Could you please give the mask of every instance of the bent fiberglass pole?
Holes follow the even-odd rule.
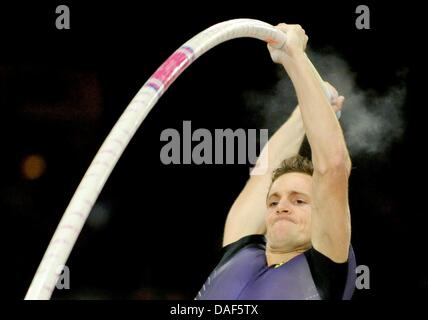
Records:
[[[92,208],[115,165],[142,122],[158,100],[178,76],[194,61],[200,56],[212,48],[221,43],[235,38],[248,37],[259,39],[269,43],[274,47],[280,48],[285,44],[286,35],[269,24],[258,20],[248,19],[236,19],[217,24],[201,32],[188,41],[174,52],[156,71],[147,81],[132,100],[118,120],[101,146],[82,179],[62,217],[38,268],[27,293],[25,299],[50,299],[53,291],[65,264],[88,216]]]

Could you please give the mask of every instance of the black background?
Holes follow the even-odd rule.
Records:
[[[424,187],[425,175],[423,122],[425,81],[421,81],[423,57],[422,10],[410,2],[395,4],[365,2],[371,13],[371,30],[357,30],[355,9],[360,3],[265,1],[256,4],[228,2],[164,3],[160,1],[123,1],[101,2],[54,1],[41,4],[0,4],[0,93],[2,150],[0,164],[0,209],[5,239],[3,243],[3,264],[7,269],[3,292],[13,299],[23,298],[57,224],[81,178],[107,134],[137,91],[162,62],[178,47],[197,33],[216,23],[235,18],[254,18],[273,24],[282,22],[303,24],[313,51],[328,45],[342,55],[356,73],[359,86],[381,92],[395,83],[397,70],[407,68],[407,94],[404,110],[406,129],[403,137],[380,157],[360,157],[352,160],[357,168],[351,178],[350,198],[353,228],[353,243],[359,263],[370,267],[371,289],[356,292],[355,299],[368,300],[387,298],[415,299],[427,295],[428,281],[424,263],[426,218]],[[85,226],[67,263],[71,274],[71,290],[54,291],[53,299],[192,299],[213,267],[220,247],[224,223],[228,210],[247,179],[248,165],[163,165],[158,158],[163,143],[158,140],[163,129],[172,127],[180,130],[183,120],[192,120],[193,128],[256,128],[259,122],[246,109],[242,93],[254,90],[267,90],[276,83],[276,67],[271,61],[264,44],[254,39],[238,39],[221,45],[201,57],[170,87],[139,129],[115,168],[99,198],[99,202],[111,207],[110,220],[100,228]],[[21,164],[26,155],[41,154],[46,160],[46,173],[36,180],[25,180],[21,172]],[[61,4],[69,5],[71,13],[71,30],[55,29],[55,7]]]

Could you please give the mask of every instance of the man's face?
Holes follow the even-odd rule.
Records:
[[[312,188],[312,176],[301,173],[294,172],[287,173],[279,177],[272,185],[267,198],[267,206],[266,223],[267,231],[266,236],[268,244],[271,249],[287,250],[301,248],[308,248],[311,244],[311,210]]]

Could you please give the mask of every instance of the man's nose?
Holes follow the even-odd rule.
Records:
[[[290,214],[291,212],[291,208],[289,203],[287,202],[289,201],[280,201],[278,204],[276,212],[276,214],[282,214],[280,213]]]

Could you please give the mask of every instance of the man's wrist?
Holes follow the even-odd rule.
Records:
[[[303,63],[307,62],[308,57],[304,51],[296,51],[291,54],[287,54],[285,58],[281,61],[282,64],[286,70],[293,69],[294,69],[299,65]]]

